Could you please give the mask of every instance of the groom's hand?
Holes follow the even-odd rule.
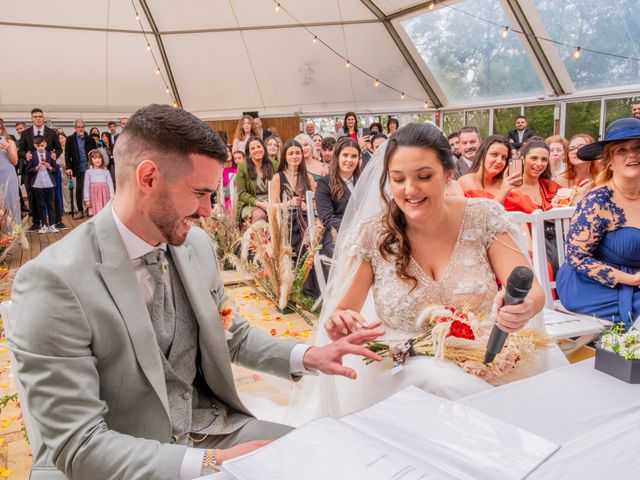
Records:
[[[358,355],[376,361],[382,360],[382,357],[363,346],[365,344],[384,334],[384,331],[379,328],[382,322],[378,321],[355,332],[325,346],[319,347],[312,347],[307,350],[304,356],[303,361],[304,365],[307,370],[317,370],[323,373],[333,375],[341,375],[351,379],[356,379],[356,374],[353,369],[343,366],[342,361],[344,356],[349,354]]]

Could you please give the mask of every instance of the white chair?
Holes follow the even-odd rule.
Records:
[[[231,207],[231,212],[234,212],[234,209],[237,201],[236,194],[237,189],[235,181],[236,174],[231,174],[229,177],[229,184],[228,182]]]
[[[326,279],[324,275],[324,265],[332,265],[332,259],[325,255],[318,254],[314,258],[314,269],[320,290],[320,295],[310,310],[313,312],[318,308],[321,303],[326,290]],[[313,229],[315,224],[314,220],[315,220],[314,192],[308,190],[306,194],[308,228]],[[314,235],[315,231],[310,231],[310,234]]]
[[[13,352],[9,349],[9,354],[11,366],[21,407],[25,429],[28,437],[28,440],[34,460],[38,453],[43,447],[42,441],[34,419],[30,415],[28,410],[24,388],[19,380],[17,373],[16,362]],[[2,316],[5,333],[7,338],[11,337],[14,322],[11,309],[12,305],[12,301],[5,301],[0,304],[0,315]]]

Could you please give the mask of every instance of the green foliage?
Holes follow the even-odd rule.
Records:
[[[520,107],[511,107],[509,108],[498,108],[494,109],[493,133],[507,137],[509,131],[515,129],[515,120],[520,115],[521,109]]]
[[[447,135],[455,131],[459,131],[464,125],[464,112],[445,112],[444,115],[443,120],[444,134]]]
[[[538,135],[546,138],[553,135],[554,129],[554,105],[538,105],[534,106],[529,106],[525,107],[525,113],[528,123],[528,128],[534,131]]]
[[[587,133],[597,140],[599,136],[600,112],[601,101],[588,101],[586,102],[581,102],[567,103],[566,109],[565,138],[569,139],[574,135],[581,133]]]
[[[631,104],[640,101],[640,98],[628,97],[630,98],[610,99],[605,101],[605,128],[609,126],[610,123],[618,119],[632,116],[631,115]]]
[[[476,110],[474,111],[466,111],[466,126],[472,126],[477,127],[482,138],[486,138],[489,134],[489,122],[490,110]]]

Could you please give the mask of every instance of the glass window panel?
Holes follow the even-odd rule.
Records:
[[[503,25],[511,26],[498,0],[467,0],[463,2],[457,2],[451,8],[444,6],[429,10],[401,22],[402,26],[447,96],[449,104],[465,106],[470,101],[518,98],[544,93],[543,88],[523,47],[516,35],[510,33],[504,40],[501,36]],[[470,15],[487,19],[498,25],[480,21]]]
[[[434,122],[434,114],[431,112],[427,113],[410,113],[402,114],[399,120],[401,125],[405,125],[412,122],[418,122],[422,123],[427,121]]]
[[[554,105],[538,105],[534,106],[525,106],[525,117],[527,118],[528,128],[534,131],[539,136],[546,138],[553,135],[554,129]]]
[[[521,113],[521,107],[511,107],[509,108],[494,108],[493,133],[507,137],[509,131],[515,129],[515,120]]]
[[[444,134],[448,135],[453,132],[459,131],[464,125],[464,112],[445,112],[443,119],[443,126]]]
[[[618,99],[610,99],[605,101],[605,129],[613,121],[621,118],[632,117],[631,106],[634,103],[640,103],[640,99],[630,98],[622,98]]]
[[[466,111],[466,126],[472,126],[477,127],[482,138],[486,138],[489,134],[489,110],[478,110],[474,111]]]
[[[566,116],[565,137],[568,139],[574,135],[580,133],[586,133],[598,140],[599,134],[600,112],[601,101],[589,101],[585,102],[568,103],[566,107]]]
[[[638,15],[638,0],[619,0],[608,2],[600,0],[532,0],[551,39],[567,44],[628,57],[640,58],[640,15]],[[640,62],[583,51],[579,59],[572,58],[576,48],[555,45],[576,88],[580,90],[625,85],[640,84]]]

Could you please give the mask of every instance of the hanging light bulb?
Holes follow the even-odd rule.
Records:
[[[374,83],[374,86],[377,87],[381,84],[380,83],[378,79],[376,79]]]
[[[156,75],[159,75],[160,74],[160,70],[157,66],[155,71]]]
[[[169,93],[170,91],[169,87],[166,87],[165,91],[167,92],[165,93]]]
[[[428,8],[429,10],[433,10],[435,6],[435,2],[436,4],[435,0],[431,2]]]
[[[509,27],[507,26],[505,26],[504,29],[501,34],[502,38],[505,39],[507,38],[509,30]]]
[[[351,63],[348,59],[345,65],[346,68],[349,68],[351,65]]]
[[[175,107],[173,108],[178,108],[178,103],[174,101],[173,106]]]
[[[277,13],[279,12],[281,7],[280,4],[281,3],[276,2],[275,11]]]
[[[136,13],[135,18],[138,22],[140,18],[139,19],[139,15],[136,11]]]
[[[424,105],[423,103],[423,108],[428,108],[428,101],[425,100]]]
[[[405,99],[405,95],[403,91],[401,94],[401,100],[404,100]]]
[[[580,58],[581,54],[581,48],[582,47],[578,46],[573,54],[573,58],[576,59]]]
[[[151,47],[149,43],[147,43],[147,51],[150,51]]]
[[[318,39],[317,35],[314,35],[312,41],[314,44],[317,43]]]

